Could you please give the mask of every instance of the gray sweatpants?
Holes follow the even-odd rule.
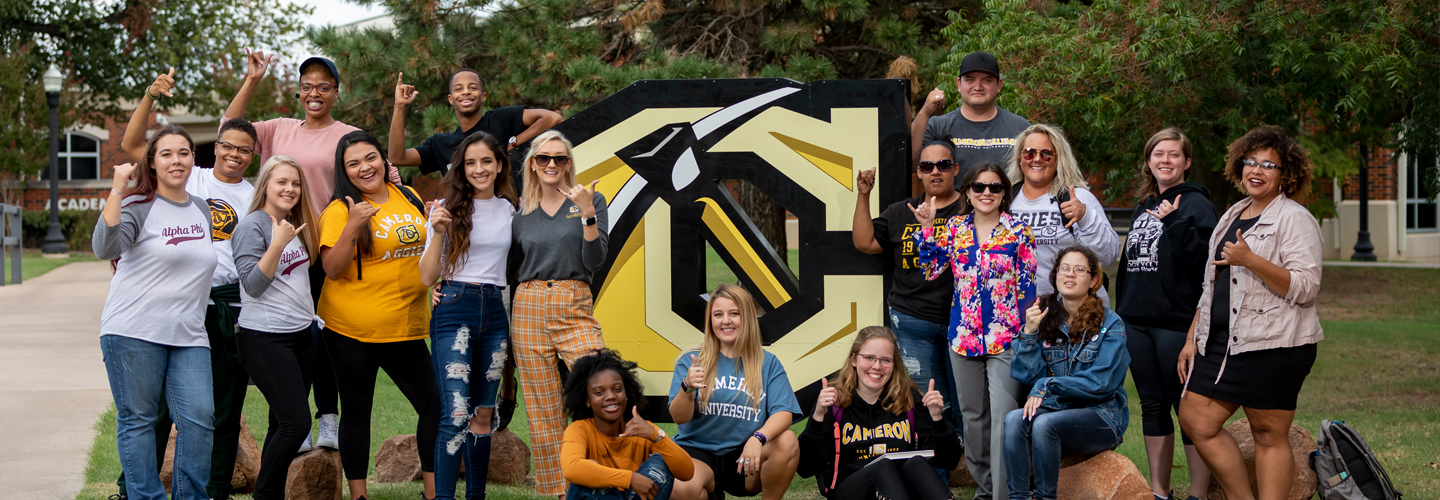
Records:
[[[1007,500],[1008,492],[1003,457],[1004,420],[1010,411],[1019,408],[1020,384],[1011,377],[1010,370],[1013,351],[1007,350],[999,355],[987,356],[962,356],[950,350],[949,355],[954,375],[959,411],[963,425],[964,454],[968,470],[978,484],[975,496],[976,500]]]

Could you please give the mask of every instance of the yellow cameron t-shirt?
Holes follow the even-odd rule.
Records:
[[[389,197],[369,222],[373,245],[371,254],[360,257],[359,268],[353,262],[344,278],[337,280],[326,277],[316,312],[329,330],[364,342],[381,343],[423,339],[428,337],[430,316],[427,289],[421,282],[418,263],[425,246],[426,222],[423,216],[394,185],[387,184]],[[350,216],[348,206],[342,201],[332,201],[320,217],[322,247],[335,247]]]

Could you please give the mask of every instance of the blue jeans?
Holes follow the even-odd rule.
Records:
[[[945,401],[945,413],[954,423],[958,436],[963,437],[963,424],[952,406],[955,396],[952,387],[953,373],[948,362],[947,324],[934,323],[907,315],[893,308],[889,308],[891,328],[897,338],[903,363],[910,377],[923,391],[928,385],[929,380],[935,380],[935,389],[940,392]]]
[[[474,436],[468,430],[469,420],[477,407],[495,409],[507,355],[509,326],[500,288],[494,285],[480,285],[444,280],[438,285],[442,296],[439,304],[432,310],[431,327],[432,362],[441,397],[441,418],[435,445],[436,499],[453,499],[461,456],[465,457],[467,472],[466,497],[472,499],[484,498],[489,454],[489,434]],[[491,429],[499,415],[492,413]],[[479,364],[485,368],[472,370],[472,364]],[[484,452],[480,453],[476,446],[484,447]]]
[[[1023,419],[1023,408],[1008,412],[1005,421],[1004,459],[1007,475],[1007,482],[1010,500],[1056,499],[1059,474],[1063,455],[1067,453],[1092,454],[1113,449],[1120,444],[1121,439],[1093,409],[1085,408],[1054,411],[1042,409],[1029,421]],[[1032,469],[1034,477],[1032,490],[1031,485]]]
[[[175,468],[172,487],[174,500],[206,500],[213,440],[214,405],[210,351],[203,347],[173,347],[116,335],[103,335],[100,340],[102,353],[117,413],[117,447],[122,468],[126,473],[126,496],[135,500],[164,500],[166,496],[157,465],[156,440],[169,438],[157,436],[153,426],[158,417],[160,401],[164,398],[178,431],[175,448]]]
[[[658,488],[658,493],[654,496],[654,500],[669,500],[674,483],[674,479],[661,455],[657,453],[652,455],[642,463],[636,472],[652,480]],[[596,488],[586,487],[571,483],[566,493],[566,500],[635,500],[640,497],[631,489],[622,490],[614,487],[606,488]]]

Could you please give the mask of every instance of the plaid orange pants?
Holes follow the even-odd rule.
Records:
[[[569,367],[579,358],[604,348],[601,330],[593,315],[593,298],[588,284],[577,280],[534,280],[519,284],[513,305],[512,342],[529,421],[532,450],[536,466],[537,493],[548,496],[564,495],[566,486],[562,478],[559,455],[565,426],[563,389],[557,367],[557,357]]]

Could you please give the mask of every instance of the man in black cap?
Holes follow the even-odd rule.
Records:
[[[962,103],[958,110],[931,119],[933,115],[945,107],[945,92],[939,89],[932,91],[911,124],[913,162],[917,161],[923,147],[948,141],[953,148],[958,170],[955,176],[958,188],[970,166],[987,161],[1007,165],[1005,156],[1014,145],[1016,136],[1031,124],[1025,119],[995,105],[1002,85],[998,64],[994,56],[986,52],[973,52],[963,58],[956,84]]]

